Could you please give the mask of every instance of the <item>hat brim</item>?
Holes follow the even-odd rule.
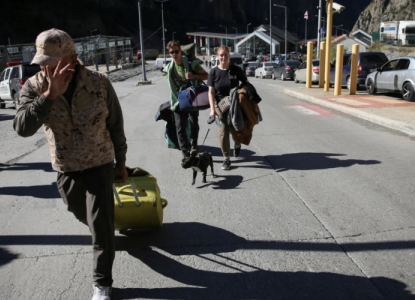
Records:
[[[36,64],[44,66],[48,65],[51,66],[56,66],[61,59],[63,58],[61,57],[55,57],[44,55],[38,55],[36,54],[33,59],[31,63],[32,64]]]

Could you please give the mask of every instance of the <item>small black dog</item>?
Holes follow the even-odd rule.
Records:
[[[193,178],[192,185],[194,185],[197,174],[197,172],[202,172],[203,174],[203,183],[206,183],[206,176],[208,167],[210,166],[212,175],[214,178],[213,160],[211,155],[209,152],[197,153],[194,151],[195,152],[191,152],[191,155],[182,159],[182,167],[185,169],[192,168],[193,170]]]

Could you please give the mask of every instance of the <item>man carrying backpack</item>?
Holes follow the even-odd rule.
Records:
[[[178,142],[183,156],[190,156],[190,151],[197,151],[197,143],[199,131],[198,117],[200,112],[196,111],[189,112],[181,111],[179,107],[179,102],[177,96],[177,92],[180,91],[181,87],[187,84],[188,80],[192,80],[195,85],[199,85],[199,80],[205,80],[208,78],[208,74],[196,60],[191,61],[185,56],[182,53],[180,42],[173,40],[168,43],[166,48],[167,48],[173,60],[162,70],[167,74],[171,94],[170,95],[171,109],[174,113],[175,124],[178,136]],[[190,136],[191,138],[191,143],[188,142],[186,130],[188,118],[190,120],[191,128]]]

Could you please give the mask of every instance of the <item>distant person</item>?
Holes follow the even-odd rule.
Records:
[[[278,63],[280,62],[280,58],[281,57],[277,56],[275,58],[275,63],[279,64]]]
[[[206,68],[208,65],[208,61],[206,59],[205,64]]]
[[[104,75],[87,69],[77,57],[73,40],[66,32],[56,29],[50,29],[39,34],[36,40],[37,51],[32,62],[40,65],[41,71],[26,81],[20,93],[21,104],[16,114],[13,125],[17,133],[24,137],[33,136],[43,124],[49,146],[53,169],[58,172],[57,179],[57,186],[64,202],[77,219],[88,226],[92,236],[93,272],[93,300],[109,300],[113,281],[112,268],[115,255],[114,210],[114,198],[112,188],[114,176],[122,183],[127,179],[127,173],[125,165],[127,148],[122,111],[116,94],[108,78]]]
[[[174,113],[175,124],[178,136],[178,141],[183,157],[190,156],[190,151],[198,151],[198,143],[199,125],[198,123],[199,111],[186,112],[180,110],[177,93],[182,87],[187,85],[188,80],[193,80],[196,86],[200,80],[205,80],[208,78],[208,74],[196,60],[193,60],[191,66],[189,66],[188,58],[182,54],[181,46],[179,41],[173,40],[167,44],[167,48],[172,59],[172,61],[162,70],[167,73],[170,90],[170,95],[171,109]],[[188,118],[190,120],[191,130],[190,135],[191,139],[191,143],[189,144],[186,130]]]
[[[209,69],[211,69],[212,65],[212,62],[210,60],[208,64],[209,65]]]

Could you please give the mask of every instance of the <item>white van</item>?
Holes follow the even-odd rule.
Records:
[[[173,59],[170,57],[166,57],[166,59],[162,58],[157,58],[156,61],[156,68],[162,71],[164,67],[164,61],[166,61],[166,65]]]
[[[20,95],[20,91],[22,87],[26,80],[40,71],[40,66],[35,64],[16,62],[9,62],[5,64],[9,67],[5,68],[0,76],[0,108],[5,108],[7,102],[14,103],[16,110],[20,102],[19,99]]]

